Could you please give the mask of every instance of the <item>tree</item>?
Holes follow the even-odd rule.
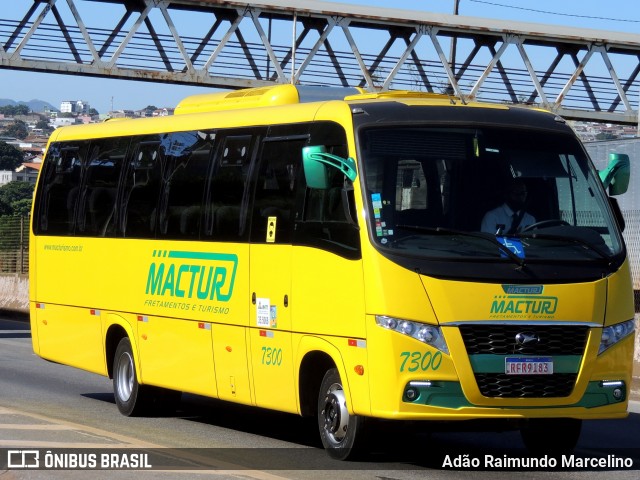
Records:
[[[1,200],[0,201],[0,217],[11,214],[11,207],[5,203]]]
[[[94,108],[90,108],[89,111],[89,115],[94,116],[100,115],[99,114],[99,112]]]
[[[26,124],[22,121],[17,121],[5,128],[5,135],[14,137],[20,139],[25,139],[28,135],[28,129]]]
[[[30,111],[29,106],[22,104],[18,105],[8,105],[0,107],[0,113],[3,114],[12,116],[19,115],[28,115]]]
[[[27,182],[12,181],[0,187],[0,205],[8,206],[10,211],[5,214],[16,215],[21,215],[29,213],[34,189],[34,184]]]
[[[26,216],[31,212],[32,198],[30,197],[29,198],[25,198],[15,201],[11,206],[13,216]]]
[[[51,133],[54,129],[50,126],[48,121],[45,119],[41,119],[36,123],[35,128],[43,130],[44,133]]]
[[[18,149],[10,145],[5,142],[0,142],[0,170],[14,170],[23,163],[24,159],[23,153]]]

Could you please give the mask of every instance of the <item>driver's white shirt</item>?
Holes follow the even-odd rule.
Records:
[[[514,211],[505,203],[500,206],[487,212],[482,220],[481,231],[483,232],[495,234],[499,233],[504,234],[508,232],[511,227]],[[520,232],[525,228],[535,222],[535,218],[525,211],[516,232]]]

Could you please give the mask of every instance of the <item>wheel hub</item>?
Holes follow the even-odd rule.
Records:
[[[346,407],[346,401],[344,392],[339,384],[333,384],[328,390],[324,402],[325,404],[322,413],[324,420],[324,429],[327,434],[335,443],[339,443],[346,436],[349,420],[349,413]]]
[[[133,360],[129,354],[125,352],[121,357],[118,363],[117,372],[116,371],[117,378],[116,385],[119,398],[124,402],[128,401],[131,396],[133,388],[134,373]]]

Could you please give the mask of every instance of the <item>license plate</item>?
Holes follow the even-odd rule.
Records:
[[[511,358],[507,357],[505,360],[505,373],[508,375],[549,375],[553,374],[553,359],[548,357],[522,358]]]

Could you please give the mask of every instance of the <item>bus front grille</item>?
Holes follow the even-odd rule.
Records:
[[[476,373],[475,376],[481,394],[486,397],[513,398],[535,398],[566,397],[570,395],[575,384],[577,374],[571,373],[565,373],[549,375],[537,375],[519,376],[491,373]]]
[[[468,355],[493,355],[502,357],[515,356],[534,356],[538,357],[569,356],[582,356],[586,347],[590,327],[584,325],[508,324],[473,324],[459,325],[459,327]],[[507,375],[504,371],[489,373],[483,372],[473,372],[482,396],[497,398],[536,398],[567,397],[572,393],[577,377],[577,373],[555,373],[548,375]]]
[[[473,324],[459,325],[459,327],[468,355],[480,354],[513,355],[582,355],[586,345],[589,327],[581,325],[575,326],[568,325],[486,324]],[[536,339],[536,341],[520,343],[515,339],[520,333]]]

